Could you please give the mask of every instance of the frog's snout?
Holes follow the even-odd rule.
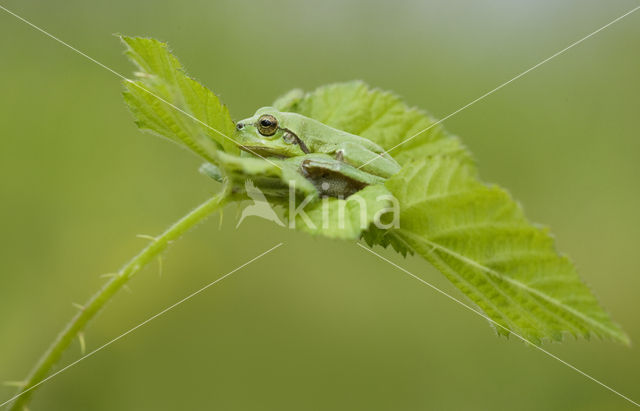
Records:
[[[236,125],[236,129],[239,131],[243,130],[245,126],[244,123],[240,122],[239,121]]]

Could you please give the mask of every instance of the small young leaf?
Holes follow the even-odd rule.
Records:
[[[406,165],[400,173],[388,180],[386,185],[402,204],[401,225],[393,234],[433,264],[492,319],[503,326],[535,343],[545,338],[561,340],[563,332],[587,338],[592,335],[611,338],[626,343],[629,339],[604,311],[586,285],[580,280],[572,263],[567,257],[558,254],[548,230],[527,222],[520,206],[500,187],[483,185],[478,181],[472,168],[456,159],[438,156]],[[498,334],[509,334],[504,328],[497,327]]]
[[[179,62],[170,52],[166,44],[154,39],[122,36],[122,40],[127,46],[126,54],[138,69],[135,82],[129,81],[124,82],[125,89],[124,97],[139,127],[184,145],[211,162],[215,162],[216,151],[220,150],[230,153],[238,153],[238,146],[231,140],[234,130],[234,126],[227,109],[211,91],[187,75]]]

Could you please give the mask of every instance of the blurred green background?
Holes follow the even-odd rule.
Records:
[[[252,218],[235,230],[236,206],[226,208],[221,229],[216,216],[187,235],[166,253],[163,276],[154,264],[131,282],[132,293],[122,292],[87,329],[87,346],[91,350],[283,240],[286,245],[43,385],[33,400],[32,410],[154,410],[199,409],[242,410],[358,409],[615,410],[633,406],[563,365],[514,339],[498,338],[485,321],[352,244],[311,237]],[[61,2],[4,0],[2,4],[123,74],[133,71],[113,33],[152,36],[167,41],[191,74],[218,93],[238,120],[293,87],[311,89],[329,82],[358,79],[395,92],[440,118],[636,6],[636,1],[360,1],[69,1]],[[105,281],[98,275],[113,271],[146,244],[136,234],[155,234],[216,191],[218,186],[196,172],[201,161],[186,150],[137,130],[121,98],[118,78],[0,10],[0,210],[2,217],[0,266],[0,380],[20,380],[74,312],[71,302],[81,303]],[[638,401],[640,397],[640,312],[638,254],[640,231],[640,124],[640,11],[623,20],[449,120],[445,127],[461,136],[476,155],[484,179],[506,185],[524,205],[531,219],[551,225],[562,250],[574,258],[582,275],[635,343],[630,349],[610,342],[569,340],[545,348]],[[438,273],[418,257],[404,259],[385,250],[390,259],[457,296],[461,295]],[[81,355],[76,343],[62,359],[66,364]],[[14,394],[13,388],[0,387],[0,402]]]

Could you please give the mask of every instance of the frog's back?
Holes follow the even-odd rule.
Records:
[[[318,146],[323,146],[330,142],[338,144],[350,142],[359,145],[379,154],[384,152],[384,149],[377,144],[366,138],[332,127],[314,119],[306,117],[297,113],[286,112],[288,113],[283,113],[286,119],[286,123],[293,125],[292,131],[296,132],[301,139],[306,140],[307,144]]]

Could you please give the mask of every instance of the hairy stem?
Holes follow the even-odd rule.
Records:
[[[223,190],[216,196],[208,200],[193,210],[171,226],[159,236],[152,240],[150,244],[125,265],[94,295],[87,302],[65,327],[52,343],[31,372],[19,393],[11,409],[21,411],[25,408],[36,388],[47,376],[52,367],[58,362],[63,353],[88,323],[127,282],[133,276],[167,248],[169,244],[212,213],[222,208],[231,198],[231,192],[229,186],[225,184]]]

